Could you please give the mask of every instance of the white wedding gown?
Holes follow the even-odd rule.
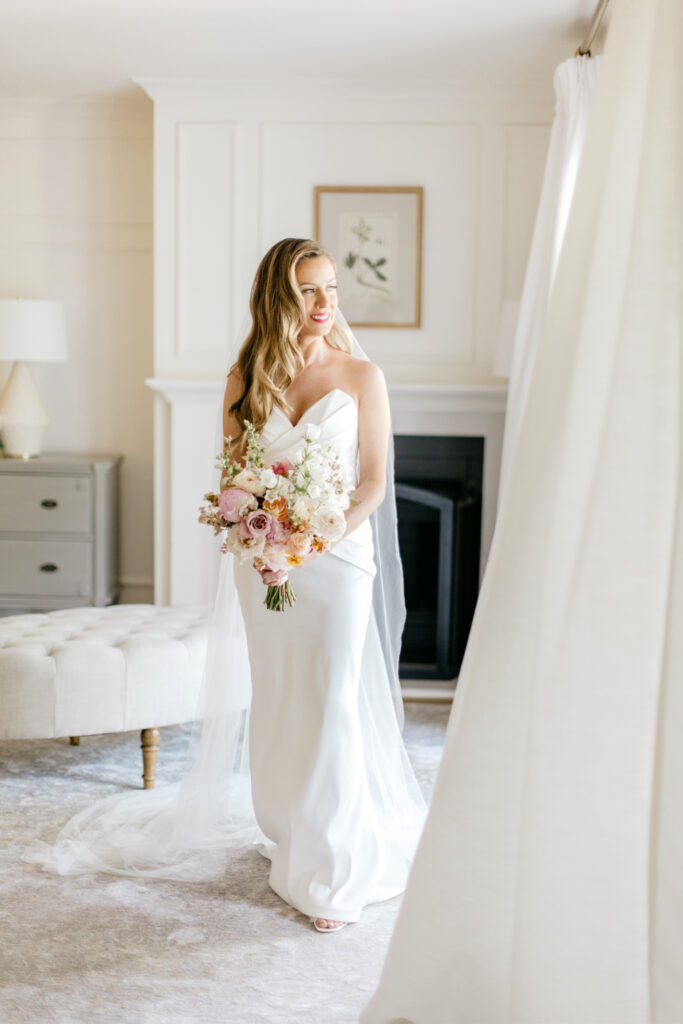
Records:
[[[387,623],[378,629],[374,608],[387,609],[382,588],[400,584],[400,577],[377,575],[373,603],[373,529],[367,520],[329,552],[290,575],[297,602],[282,614],[264,608],[265,587],[250,562],[233,565],[233,555],[222,556],[218,595],[209,628],[209,647],[204,685],[185,773],[180,783],[146,792],[121,793],[87,807],[67,822],[54,844],[36,843],[24,857],[50,872],[67,875],[99,871],[135,877],[198,880],[221,876],[226,871],[227,849],[254,845],[272,860],[270,879],[274,891],[307,916],[355,921],[366,904],[391,898],[403,891],[427,811],[401,738],[401,708],[396,708],[388,667],[396,661],[395,648],[382,643]],[[293,454],[301,444],[308,422],[320,426],[320,444],[332,444],[355,474],[357,465],[358,421],[356,404],[348,394],[336,388],[313,405],[296,427],[276,408],[261,434],[269,463]],[[374,533],[380,544],[396,539]],[[251,788],[244,772],[245,764],[251,768]],[[249,759],[244,740],[249,735]]]
[[[359,685],[363,671],[375,676],[379,688],[384,667],[372,611],[374,566],[372,533],[368,519],[329,552],[291,574],[290,581],[298,602],[282,614],[267,610],[264,604],[264,585],[249,561],[236,566],[235,575],[247,635],[252,683],[250,750],[252,794],[258,823],[268,839],[262,850],[271,860],[270,885],[277,894],[304,914],[356,922],[364,905],[396,896],[404,889],[420,825],[418,814],[409,822],[386,822],[373,797],[389,780],[373,777],[373,765],[364,744]],[[320,426],[320,446],[332,445],[355,473],[358,442],[358,417],[354,400],[337,388],[315,403],[295,427],[276,406],[261,435],[268,463],[295,456],[310,422]],[[386,685],[387,715],[394,716]]]

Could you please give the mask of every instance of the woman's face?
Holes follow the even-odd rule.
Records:
[[[330,260],[324,257],[303,259],[296,268],[296,279],[303,298],[305,313],[305,322],[301,334],[323,336],[328,333],[333,323],[337,304],[337,284],[335,270]]]

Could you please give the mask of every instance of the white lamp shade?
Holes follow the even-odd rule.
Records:
[[[13,300],[5,299],[0,301],[0,360],[15,362],[55,362],[67,360],[67,352],[64,309],[60,302],[41,300]]]

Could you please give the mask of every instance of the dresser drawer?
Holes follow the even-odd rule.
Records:
[[[24,597],[33,596],[56,596],[89,598],[92,594],[92,546],[89,541],[0,540],[0,586],[4,594]]]
[[[48,474],[33,475],[29,473],[3,473],[0,479],[0,531],[16,531],[36,533],[91,533],[91,482],[89,477]]]

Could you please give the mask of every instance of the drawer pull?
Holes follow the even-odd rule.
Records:
[[[53,499],[45,499],[40,502],[42,508],[49,509],[53,509],[58,507],[58,502]]]
[[[58,571],[58,566],[53,563],[44,563],[39,567],[41,572],[48,573],[53,573]]]

